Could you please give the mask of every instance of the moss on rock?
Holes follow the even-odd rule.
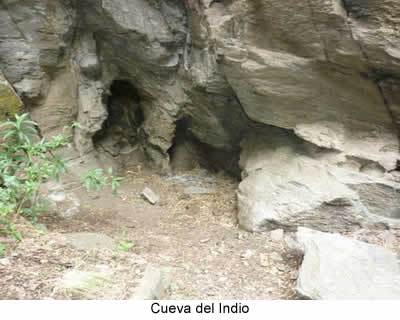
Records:
[[[11,117],[16,114],[21,112],[23,107],[23,103],[13,88],[0,71],[0,121],[4,120]]]

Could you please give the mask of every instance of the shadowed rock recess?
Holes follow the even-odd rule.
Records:
[[[171,170],[171,158],[188,158],[176,144],[187,145],[209,159],[216,167],[241,176],[238,196],[239,224],[250,232],[277,229],[293,230],[300,226],[325,231],[346,232],[381,224],[391,227],[400,225],[400,175],[396,166],[399,156],[400,102],[400,7],[397,0],[280,0],[78,0],[2,0],[0,4],[0,55],[1,83],[11,83],[45,136],[56,134],[67,124],[78,120],[83,127],[74,131],[75,158],[80,162],[100,161],[120,167],[144,160],[165,174]],[[2,102],[14,90],[0,91]]]

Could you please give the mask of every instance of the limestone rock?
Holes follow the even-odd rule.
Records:
[[[62,184],[55,182],[49,182],[41,186],[40,190],[41,202],[44,206],[46,211],[49,213],[53,213],[65,218],[69,218],[74,216],[80,212],[80,201],[76,195],[72,192],[66,191]]]
[[[260,230],[281,228],[290,229],[303,225],[322,230],[352,230],[377,221],[395,225],[400,207],[398,199],[399,183],[393,177],[399,155],[399,98],[400,47],[398,39],[398,18],[400,10],[396,0],[369,1],[353,0],[309,0],[306,4],[293,0],[178,1],[110,0],[33,0],[22,2],[5,0],[0,10],[0,68],[38,123],[43,135],[53,135],[62,131],[63,126],[77,120],[82,127],[71,132],[80,157],[94,157],[106,153],[109,160],[122,165],[122,150],[142,150],[149,160],[149,164],[168,174],[175,142],[178,161],[181,143],[176,139],[178,123],[183,123],[188,134],[211,160],[236,175],[237,156],[241,153],[242,180],[238,193],[239,223],[248,230]],[[117,82],[128,82],[136,98],[133,104],[124,101],[113,88]],[[126,120],[132,117],[133,108],[142,112],[142,123],[133,129],[126,126]],[[253,137],[259,136],[263,138],[254,138],[262,144],[252,144]]]
[[[144,275],[137,288],[134,295],[133,299],[138,300],[155,300],[165,299],[168,290],[171,282],[171,277],[169,273],[169,268],[165,267],[158,267],[150,265],[146,267]]]
[[[293,255],[298,256],[303,256],[304,254],[304,249],[295,239],[295,235],[294,233],[292,234],[286,234],[284,240],[287,247]]]
[[[297,240],[304,248],[304,258],[297,283],[297,291],[300,296],[312,299],[400,299],[400,266],[394,253],[385,248],[350,239],[337,234],[324,233],[305,228],[300,228],[297,232]]]
[[[98,78],[101,71],[99,64],[98,57],[94,54],[90,54],[92,55],[87,55],[82,58],[79,62],[79,65],[81,69],[83,74],[88,78],[96,79]]]
[[[329,72],[329,78],[324,78],[328,70],[314,71],[319,68],[314,61],[290,55],[257,49],[256,51],[247,53],[251,58],[246,58],[235,66],[234,71],[229,71],[228,76],[236,91],[240,100],[251,119],[271,125],[292,130],[301,138],[315,144],[320,147],[339,150],[353,156],[375,160],[386,168],[393,168],[397,154],[391,151],[381,152],[380,150],[389,144],[398,144],[390,116],[387,111],[386,107],[378,87],[368,80],[361,79],[357,80],[359,87],[354,86],[355,80],[352,75],[345,76],[338,72]],[[344,95],[331,98],[330,89]],[[342,90],[341,86],[347,86],[350,90]],[[265,97],[268,97],[269,103],[265,105]],[[374,136],[369,135],[371,131],[377,132]],[[244,83],[240,80],[244,78],[249,80]],[[303,70],[304,74],[294,71]],[[280,105],[279,113],[275,108]],[[339,115],[343,118],[335,119]]]
[[[239,224],[244,228],[251,231],[273,230],[279,228],[293,230],[298,226],[304,226],[323,231],[346,231],[355,230],[372,223],[381,222],[398,225],[397,210],[400,206],[398,194],[400,186],[389,179],[369,175],[362,171],[362,163],[356,163],[358,170],[348,166],[348,157],[336,152],[319,148],[300,140],[289,132],[272,128],[252,135],[245,139],[242,144],[241,165],[244,171],[244,180],[240,183],[238,192],[239,218]]]
[[[107,118],[107,110],[102,100],[102,96],[105,89],[103,84],[98,81],[88,83],[87,85],[79,87],[79,100],[78,98],[79,112],[77,118],[78,122],[81,124],[81,128],[78,128],[74,136],[74,140],[78,150],[83,155],[94,151],[93,138],[96,132],[100,131],[104,122]]]
[[[393,78],[386,78],[379,81],[379,86],[385,99],[388,108],[392,115],[393,119],[397,126],[398,130],[400,129],[400,80]]]
[[[152,204],[155,205],[159,200],[160,199],[158,195],[153,191],[149,188],[147,187],[143,190],[142,195],[143,197]]]
[[[113,239],[106,235],[99,233],[80,232],[76,233],[68,233],[64,234],[66,241],[76,248],[82,250],[103,249],[107,249],[111,250],[116,248],[116,244]]]

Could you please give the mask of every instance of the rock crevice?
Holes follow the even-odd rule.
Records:
[[[84,0],[42,0],[18,1],[4,0],[0,9],[0,69],[30,110],[45,136],[56,134],[67,124],[78,120],[83,128],[74,130],[74,141],[77,154],[86,159],[105,157],[107,163],[127,162],[146,157],[149,163],[164,173],[171,169],[171,149],[180,119],[184,119],[193,139],[192,148],[206,148],[208,154],[218,154],[219,163],[226,163],[222,155],[236,163],[239,152],[243,180],[238,191],[240,224],[250,230],[261,230],[279,225],[293,228],[303,225],[325,231],[331,218],[333,229],[340,231],[387,219],[386,224],[394,224],[393,219],[380,215],[385,202],[398,209],[393,194],[378,191],[381,185],[392,190],[399,190],[398,180],[391,175],[397,167],[399,148],[400,100],[398,93],[400,65],[400,45],[398,39],[399,7],[394,0],[371,1],[351,0],[308,0],[306,5],[294,0],[240,0],[224,1],[192,0],[179,1],[121,0],[116,1]],[[121,86],[122,95],[115,86],[123,80],[133,86]],[[365,205],[376,200],[379,206]]]

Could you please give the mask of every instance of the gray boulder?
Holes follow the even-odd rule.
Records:
[[[316,230],[341,232],[355,230],[379,223],[390,225],[400,225],[397,211],[400,207],[400,185],[383,172],[378,176],[380,166],[372,167],[375,162],[351,158],[342,153],[319,147],[300,139],[290,132],[282,129],[268,128],[252,134],[243,140],[240,162],[243,172],[243,180],[239,186],[238,194],[239,224],[248,231],[261,231],[281,228],[294,231],[298,226],[308,227]],[[369,170],[365,170],[366,163],[370,164]]]
[[[66,241],[72,246],[80,250],[106,249],[111,250],[116,249],[117,245],[115,241],[107,235],[99,233],[81,232],[75,233],[68,233],[64,234]]]
[[[238,192],[239,221],[241,226],[252,231],[303,226],[324,230],[342,231],[353,230],[375,222],[394,224],[400,213],[399,185],[391,181],[390,172],[395,170],[399,152],[400,100],[399,92],[400,52],[397,18],[400,14],[398,0],[365,1],[357,0],[310,0],[305,3],[293,0],[178,1],[112,0],[40,0],[18,1],[4,0],[0,10],[0,68],[8,81],[15,89],[46,137],[62,132],[63,126],[77,120],[82,126],[73,130],[74,144],[81,157],[97,157],[98,153],[108,154],[112,162],[120,162],[121,150],[142,150],[151,165],[168,174],[171,159],[191,169],[193,159],[180,147],[187,145],[176,140],[178,123],[183,121],[186,133],[213,152],[205,152],[209,159],[222,152],[235,163],[242,140],[241,163],[243,179]],[[141,124],[125,131],[125,110],[135,111],[128,102],[114,113],[115,102],[123,102],[127,92],[132,90]],[[227,170],[229,162],[218,156],[218,162]],[[125,90],[120,82],[128,83],[132,89]],[[262,139],[257,136],[259,127],[263,128]]]
[[[170,267],[157,267],[149,264],[146,268],[144,275],[135,291],[133,298],[135,300],[144,300],[165,299],[166,296],[171,283]]]
[[[304,251],[304,259],[300,269],[297,285],[297,291],[299,296],[311,299],[400,299],[400,266],[394,253],[382,247],[347,238],[337,234],[324,233],[305,228],[299,228],[296,235],[297,239]]]
[[[56,214],[64,218],[68,218],[72,217],[76,215],[80,212],[81,206],[80,200],[78,198],[74,193],[66,190],[62,184],[55,182],[49,182],[41,186],[40,190],[41,202],[44,206],[47,212]]]

